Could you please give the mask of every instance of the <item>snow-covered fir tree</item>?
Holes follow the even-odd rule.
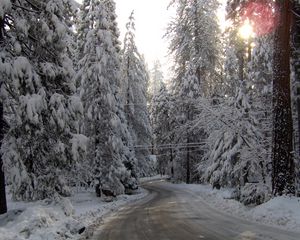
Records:
[[[219,5],[218,1],[214,0],[205,1],[199,0],[194,0],[190,1],[186,0],[176,0],[171,3],[175,5],[177,14],[176,15],[175,20],[170,23],[166,34],[170,41],[169,51],[175,59],[174,70],[174,77],[179,83],[189,67],[188,65],[195,68],[196,73],[195,73],[201,87],[201,94],[205,96],[209,96],[213,94],[219,80],[220,82],[218,70],[219,62],[218,58],[220,51],[220,32],[217,20],[216,12]]]
[[[162,81],[160,89],[153,97],[150,105],[151,121],[153,132],[153,143],[156,150],[157,162],[157,166],[159,173],[168,175],[174,178],[174,162],[175,154],[173,142],[174,142],[174,134],[173,130],[175,117],[174,115],[176,106],[174,104],[174,100],[172,95],[168,91],[164,83]]]
[[[251,105],[251,110],[250,110],[257,120],[257,131],[262,135],[262,140],[259,145],[255,145],[252,152],[261,152],[257,159],[264,168],[265,172],[266,182],[270,185],[271,148],[272,136],[272,120],[273,116],[272,105],[272,83],[273,73],[272,69],[273,65],[273,60],[272,58],[274,49],[273,44],[273,34],[268,34],[268,35],[256,37],[254,40],[255,46],[252,51],[252,57],[247,66],[248,67],[246,75],[247,90]]]
[[[8,174],[8,178],[12,185],[13,198],[18,199],[31,200],[53,198],[61,195],[65,196],[70,194],[65,178],[75,165],[84,149],[84,136],[78,134],[78,120],[82,112],[82,106],[80,100],[73,95],[75,88],[73,82],[74,73],[72,63],[68,56],[66,43],[70,24],[68,15],[71,8],[70,1],[50,0],[36,2],[30,1],[14,2],[12,9],[9,13],[9,21],[5,22],[9,26],[1,53],[1,75],[5,80],[2,85],[2,95],[6,108],[9,113],[9,130],[6,136],[1,149],[5,167]]]
[[[195,170],[195,163],[199,160],[201,152],[197,147],[190,147],[190,143],[202,141],[204,136],[198,135],[196,137],[188,126],[189,122],[193,120],[197,114],[194,106],[197,100],[200,96],[210,96],[215,94],[215,89],[218,89],[219,76],[217,68],[218,64],[219,48],[219,29],[217,21],[216,13],[218,6],[218,1],[212,0],[208,1],[196,0],[191,1],[183,0],[178,1],[172,1],[176,8],[176,18],[168,27],[167,35],[170,40],[170,45],[169,50],[174,59],[174,63],[173,70],[174,70],[172,91],[177,102],[173,103],[177,105],[177,120],[178,124],[176,129],[177,141],[186,144],[186,150],[180,149],[177,155],[178,167],[182,169],[178,171],[178,178],[187,182],[197,179],[192,176],[192,171]]]
[[[5,35],[5,21],[7,21],[7,15],[11,10],[12,5],[10,1],[3,1],[0,5],[0,48],[4,50],[5,42],[6,42]],[[5,214],[7,211],[6,186],[5,175],[4,173],[3,162],[2,154],[0,157],[0,214]],[[0,100],[0,147],[2,146],[5,130],[4,112],[3,97],[1,97]],[[3,72],[6,71],[3,69],[2,58],[6,58],[4,51],[0,51],[1,56],[0,54],[1,59],[0,64],[0,85],[2,88],[2,85],[5,80]]]
[[[217,187],[225,187],[223,186],[237,187],[239,190],[250,182],[254,182],[264,184],[266,183],[265,163],[261,156],[265,155],[262,142],[263,138],[262,134],[259,132],[258,123],[251,109],[247,95],[241,89],[234,98],[223,99],[223,98],[218,99],[216,98],[210,101],[204,101],[199,107],[202,111],[197,117],[194,125],[198,127],[208,133],[208,137],[204,146],[204,156],[198,168],[201,178],[206,182],[208,182]]]
[[[146,176],[154,173],[154,166],[150,156],[149,148],[151,144],[151,128],[149,114],[147,106],[147,87],[149,78],[144,61],[137,49],[135,42],[135,28],[133,11],[129,17],[129,21],[126,26],[127,30],[124,41],[123,58],[123,76],[125,76],[125,80],[123,89],[125,100],[125,112],[131,135],[135,146],[142,146],[135,149],[136,157],[138,161],[138,170],[140,176]]]
[[[84,1],[85,7],[81,11],[88,11],[81,16],[87,16],[79,22],[82,22],[81,30],[83,46],[79,46],[82,51],[79,55],[83,57],[79,60],[79,71],[78,76],[81,80],[81,95],[84,106],[85,117],[83,129],[85,133],[89,138],[88,150],[89,152],[87,162],[91,168],[92,174],[91,178],[96,187],[96,192],[100,195],[103,190],[109,191],[114,195],[123,194],[126,187],[134,185],[135,181],[133,177],[134,165],[130,171],[124,164],[129,161],[127,157],[132,157],[129,150],[124,144],[124,137],[126,137],[127,126],[124,121],[120,99],[121,64],[120,61],[120,50],[119,43],[117,39],[118,33],[115,20],[116,18],[115,14],[114,1],[107,0],[95,1]],[[86,19],[91,21],[89,24]]]
[[[164,77],[163,75],[162,68],[161,64],[159,60],[155,60],[153,66],[153,67],[150,72],[150,79],[148,89],[148,98],[150,102],[152,98],[159,93],[164,84],[163,81]]]
[[[271,108],[271,87],[270,83],[272,69],[271,36],[258,37],[255,39],[242,40],[239,36],[235,25],[237,20],[233,18],[233,24],[227,31],[226,57],[224,83],[226,96],[221,97],[215,101],[212,107],[207,107],[209,114],[214,113],[213,116],[221,116],[217,113],[220,112],[222,117],[218,118],[214,118],[216,128],[206,130],[209,134],[205,158],[198,168],[204,180],[209,182],[218,187],[227,186],[237,187],[239,190],[238,198],[245,203],[260,203],[268,198],[270,191],[270,172],[268,169],[270,165],[270,155],[271,129],[270,125],[272,113]],[[251,50],[251,40],[255,41],[255,48]],[[198,118],[204,121],[203,114],[206,115],[204,110]],[[202,126],[206,126],[203,122]]]

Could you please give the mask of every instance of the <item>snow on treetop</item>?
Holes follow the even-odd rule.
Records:
[[[11,4],[10,0],[1,0],[0,3],[0,18],[3,18],[5,13],[10,10],[11,6]]]

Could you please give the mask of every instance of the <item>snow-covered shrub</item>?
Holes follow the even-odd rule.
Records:
[[[241,187],[240,191],[240,195],[238,200],[244,204],[245,205],[259,205],[271,199],[271,192],[270,187],[265,184],[259,183],[246,183],[245,186]]]
[[[71,199],[65,198],[61,198],[59,202],[59,203],[61,206],[63,211],[66,216],[70,216],[74,214],[75,212],[75,210],[70,200]]]

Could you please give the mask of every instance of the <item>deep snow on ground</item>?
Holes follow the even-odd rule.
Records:
[[[231,198],[232,193],[234,189],[225,189],[217,190],[213,189],[210,185],[183,184],[179,184],[178,187],[193,193],[193,194],[202,198],[206,203],[215,208],[241,218],[261,223],[272,226],[278,227],[283,229],[295,231],[300,232],[300,198],[294,197],[283,196],[274,198],[267,202],[258,206],[253,207],[245,206],[239,202]]]
[[[106,202],[95,196],[93,189],[88,190],[80,189],[75,190],[72,197],[63,199],[57,204],[44,201],[32,202],[28,203],[22,202],[13,202],[10,195],[8,193],[8,213],[0,216],[0,240],[58,240],[73,239],[77,240],[82,239],[92,235],[102,222],[104,217],[116,211],[126,204],[143,198],[147,195],[147,191],[140,188],[138,194],[132,195],[124,195],[118,196],[113,202]],[[255,221],[269,225],[300,232],[300,198],[292,197],[277,197],[259,206],[253,207],[247,207],[235,200],[231,199],[232,189],[213,190],[209,185],[184,184],[169,185],[191,193],[193,197],[198,197],[204,200],[208,204],[215,208],[241,218],[251,221]],[[141,183],[154,181],[168,178],[168,176],[155,176],[150,178],[144,178],[140,180]],[[84,229],[83,234],[77,233]]]
[[[142,183],[154,181],[159,180],[165,180],[171,178],[167,175],[155,175],[155,176],[140,178],[139,182]]]
[[[113,202],[107,202],[100,198],[96,197],[93,189],[84,189],[76,188],[72,197],[62,199],[57,203],[52,203],[48,201],[26,202],[15,202],[11,200],[11,194],[7,194],[8,213],[0,216],[0,240],[53,240],[76,239],[84,239],[88,236],[91,236],[96,228],[101,224],[104,216],[116,211],[124,205],[143,198],[148,194],[146,190],[140,188],[135,195],[124,195],[118,196]],[[161,179],[167,178],[167,176],[161,175],[139,179],[141,183]],[[78,232],[84,229],[80,235]]]
[[[84,189],[75,191],[74,196],[60,200],[57,204],[44,201],[32,202],[28,203],[22,202],[12,202],[10,193],[8,196],[8,213],[0,216],[0,240],[52,240],[75,239],[83,239],[87,236],[91,235],[101,222],[104,215],[117,210],[122,206],[130,202],[132,202],[145,197],[147,194],[146,190],[140,189],[136,195],[124,195],[118,196],[113,202],[106,202],[101,199],[96,197],[92,189],[90,190],[82,190]],[[83,233],[79,234],[78,232],[84,230]]]

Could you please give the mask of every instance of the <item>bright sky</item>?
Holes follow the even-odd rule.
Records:
[[[171,14],[167,9],[167,7],[170,1],[168,0],[116,0],[116,9],[118,17],[120,32],[121,30],[121,40],[123,40],[124,33],[125,29],[125,25],[132,10],[134,10],[135,14],[136,26],[136,43],[140,53],[144,54],[150,68],[152,68],[152,64],[156,59],[160,60],[163,65],[167,63],[165,57],[167,54],[167,42],[163,38],[167,25],[170,20]]]
[[[163,39],[167,25],[170,20],[172,11],[167,9],[170,0],[115,0],[116,4],[116,11],[118,24],[121,34],[120,40],[123,41],[125,32],[126,30],[125,26],[131,13],[133,9],[134,11],[135,20],[136,26],[136,42],[139,52],[144,55],[150,69],[151,69],[154,61],[158,59],[163,66],[163,70],[167,75],[168,62],[166,57],[168,45],[165,39]],[[83,0],[76,0],[77,2],[81,3]]]
[[[115,0],[116,4],[116,13],[118,17],[117,19],[121,35],[120,41],[123,41],[126,29],[125,26],[133,9],[135,13],[136,33],[136,42],[139,52],[144,55],[150,69],[151,69],[155,60],[159,60],[161,62],[165,76],[170,75],[167,73],[170,66],[170,62],[167,57],[168,46],[167,41],[163,36],[166,32],[166,28],[174,13],[171,9],[167,10],[170,0]],[[82,0],[75,0],[78,2],[82,2]],[[224,2],[227,0],[220,0],[220,2]],[[224,9],[220,11],[224,13]],[[220,21],[224,23],[224,20]]]

